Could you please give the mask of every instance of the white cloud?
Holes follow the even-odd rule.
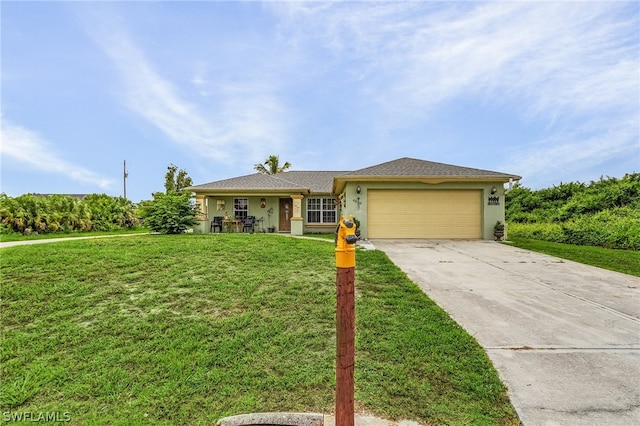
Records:
[[[273,9],[286,20],[290,33],[321,41],[338,56],[346,54],[358,59],[353,66],[366,74],[372,83],[367,89],[379,98],[381,104],[407,112],[419,107],[432,107],[460,96],[486,96],[497,102],[497,96],[521,100],[521,109],[542,115],[552,111],[573,115],[578,111],[597,108],[604,102],[618,104],[620,92],[637,84],[637,76],[632,71],[637,65],[637,16],[622,13],[620,3],[521,2],[463,3],[351,3],[319,8],[308,4],[277,4]]]
[[[59,157],[48,142],[41,138],[37,133],[23,127],[14,124],[3,118],[1,126],[1,136],[0,153],[5,156],[43,172],[59,174],[86,185],[96,186],[104,190],[110,188],[112,184],[111,180],[87,169],[69,162]]]
[[[248,159],[262,159],[266,153],[281,146],[283,141],[284,127],[280,119],[285,115],[273,89],[266,85],[247,82],[241,90],[225,87],[213,87],[208,81],[204,64],[198,64],[198,69],[190,82],[197,87],[199,99],[189,100],[186,94],[165,78],[154,68],[144,53],[137,47],[119,22],[108,15],[86,15],[92,24],[87,25],[89,32],[112,60],[117,68],[126,88],[125,102],[127,106],[163,132],[169,139],[185,148],[194,155],[205,157],[228,165]],[[206,97],[209,104],[198,103]]]
[[[350,2],[321,8],[305,4],[277,4],[273,6],[274,13],[282,19],[284,31],[289,31],[300,46],[307,40],[320,41],[336,58],[349,57],[352,74],[360,77],[354,81],[360,96],[377,104],[389,128],[407,126],[425,119],[432,111],[460,100],[511,110],[525,123],[536,123],[545,135],[536,142],[528,134],[513,143],[518,146],[515,151],[506,151],[508,168],[523,174],[545,174],[552,163],[557,169],[596,167],[604,162],[630,155],[638,158],[640,67],[638,31],[639,19],[637,4],[618,2],[452,2],[417,2],[365,3]]]

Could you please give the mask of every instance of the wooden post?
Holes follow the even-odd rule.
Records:
[[[337,337],[336,360],[336,389],[335,426],[354,426],[354,376],[355,354],[355,304],[354,293],[355,267],[349,268],[337,268],[336,282],[337,300],[337,316],[336,331]]]
[[[336,320],[336,385],[335,426],[354,426],[354,383],[355,349],[355,246],[357,239],[355,232],[356,228],[352,216],[347,220],[341,217],[336,233],[336,297],[337,301]]]

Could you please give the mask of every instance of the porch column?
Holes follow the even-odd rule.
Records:
[[[195,224],[193,229],[194,233],[209,233],[209,220],[207,216],[207,196],[203,195],[195,195],[196,212],[196,216],[195,218],[197,223]]]
[[[301,204],[304,197],[303,195],[291,195],[293,202],[293,214],[291,220],[291,235],[303,235],[303,231],[304,227],[303,219],[301,215],[302,213],[302,206]]]

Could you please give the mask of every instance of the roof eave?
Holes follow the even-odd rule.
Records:
[[[522,177],[515,175],[503,175],[489,176],[485,175],[471,176],[392,176],[353,175],[349,176],[338,176],[334,178],[333,193],[336,194],[343,192],[347,182],[418,182],[428,184],[438,184],[454,182],[487,182],[506,183],[510,181],[518,181]]]
[[[221,194],[230,195],[253,195],[276,194],[307,194],[311,192],[309,188],[186,188],[186,190],[202,195],[217,195]]]

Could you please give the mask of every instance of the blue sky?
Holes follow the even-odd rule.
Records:
[[[135,201],[151,198],[151,192],[163,190],[164,175],[170,162],[186,170],[196,184],[253,173],[253,166],[274,153],[293,164],[292,170],[355,170],[404,156],[522,175],[522,185],[537,189],[568,181],[586,181],[640,171],[640,3],[636,2],[57,2],[3,1],[1,5],[1,191],[13,196],[28,193],[123,193],[122,168],[125,158],[128,166],[127,197]]]

